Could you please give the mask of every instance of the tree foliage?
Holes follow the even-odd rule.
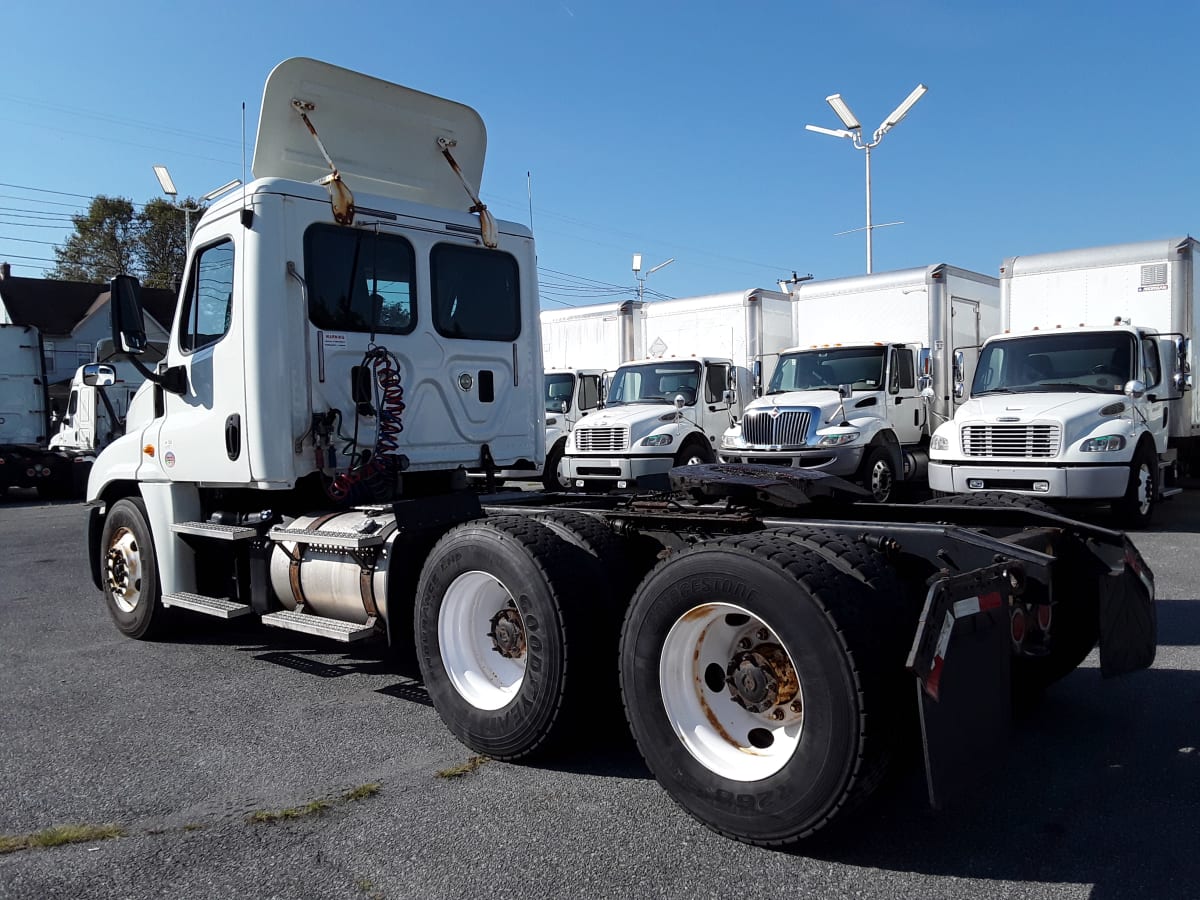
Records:
[[[129,199],[101,196],[94,197],[86,213],[71,217],[75,230],[62,245],[54,247],[56,266],[45,273],[47,278],[102,283],[119,274],[135,274],[147,287],[176,288],[181,278],[186,259],[186,214],[180,209],[164,199],[151,200],[137,212]],[[189,197],[182,204],[198,211],[191,213],[193,221],[199,217],[199,204]]]

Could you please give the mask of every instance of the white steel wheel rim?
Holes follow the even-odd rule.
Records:
[[[1148,512],[1151,505],[1151,475],[1150,468],[1144,462],[1139,467],[1137,473],[1137,497],[1139,514],[1145,516]]]
[[[113,600],[120,610],[131,614],[137,607],[141,593],[142,571],[141,556],[137,539],[131,529],[122,526],[114,535],[110,542],[105,561],[107,585]]]
[[[438,636],[441,660],[452,685],[467,702],[478,709],[495,710],[502,708],[513,700],[521,688],[525,672],[525,654],[510,659],[499,652],[491,635],[493,618],[506,609],[516,609],[511,593],[491,574],[471,570],[456,577],[446,590],[438,617]]]
[[[871,489],[873,497],[877,500],[886,500],[890,495],[893,479],[890,466],[887,461],[880,459],[873,465],[871,473]]]
[[[698,762],[716,775],[738,782],[757,781],[778,773],[794,755],[803,731],[803,693],[789,652],[767,623],[739,606],[722,603],[708,603],[691,608],[675,622],[664,641],[659,664],[660,691],[668,720],[683,745]],[[747,646],[752,649],[766,645],[779,646],[796,682],[796,693],[784,704],[762,712],[753,712],[736,701],[724,681],[716,691],[714,674],[719,667],[723,679],[733,658]]]

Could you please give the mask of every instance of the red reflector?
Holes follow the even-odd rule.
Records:
[[[1052,621],[1052,607],[1048,604],[1036,606],[1036,620],[1039,629],[1044,632],[1048,632]]]
[[[1014,643],[1019,644],[1023,641],[1026,633],[1026,626],[1025,615],[1023,611],[1020,607],[1015,607],[1012,612],[1010,622],[1010,630],[1012,639]]]

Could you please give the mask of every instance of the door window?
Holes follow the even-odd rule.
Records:
[[[1159,384],[1161,377],[1161,366],[1157,343],[1151,338],[1142,338],[1142,345],[1147,387],[1153,387]]]
[[[589,410],[597,407],[599,400],[599,376],[591,375],[585,375],[581,377],[580,396],[580,403],[579,405],[581,410]]]
[[[434,327],[444,337],[474,340],[511,341],[518,337],[521,331],[518,266],[515,258],[506,253],[488,249],[443,243],[433,247],[430,257]]]
[[[234,249],[232,240],[227,239],[200,250],[194,258],[187,289],[182,299],[183,305],[180,322],[180,346],[184,352],[193,352],[217,342],[228,332],[231,323],[234,277]]]

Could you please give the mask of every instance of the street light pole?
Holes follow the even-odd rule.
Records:
[[[863,150],[865,155],[866,230],[866,270],[869,275],[873,269],[873,248],[872,233],[875,226],[872,219],[871,166],[871,150],[879,144],[883,136],[902,120],[928,89],[924,84],[919,84],[893,112],[887,116],[875,131],[871,141],[864,141],[862,137],[862,126],[839,94],[829,95],[826,100],[844,125],[845,129],[830,129],[810,124],[805,126],[807,130],[835,137],[850,139],[855,149]]]
[[[191,212],[203,212],[205,206],[186,203],[181,205],[173,201],[177,196],[177,190],[167,168],[162,165],[154,165],[153,169],[163,191],[168,197],[173,198],[169,202],[172,207],[185,213],[185,252],[191,236]],[[200,198],[201,205],[211,200],[242,183],[240,179],[235,179],[209,192]]]
[[[674,262],[675,258],[670,258],[646,271],[645,275],[641,275],[642,259],[642,253],[634,253],[632,261],[632,269],[638,284],[638,302],[644,302],[644,288],[645,282],[648,276]]]

